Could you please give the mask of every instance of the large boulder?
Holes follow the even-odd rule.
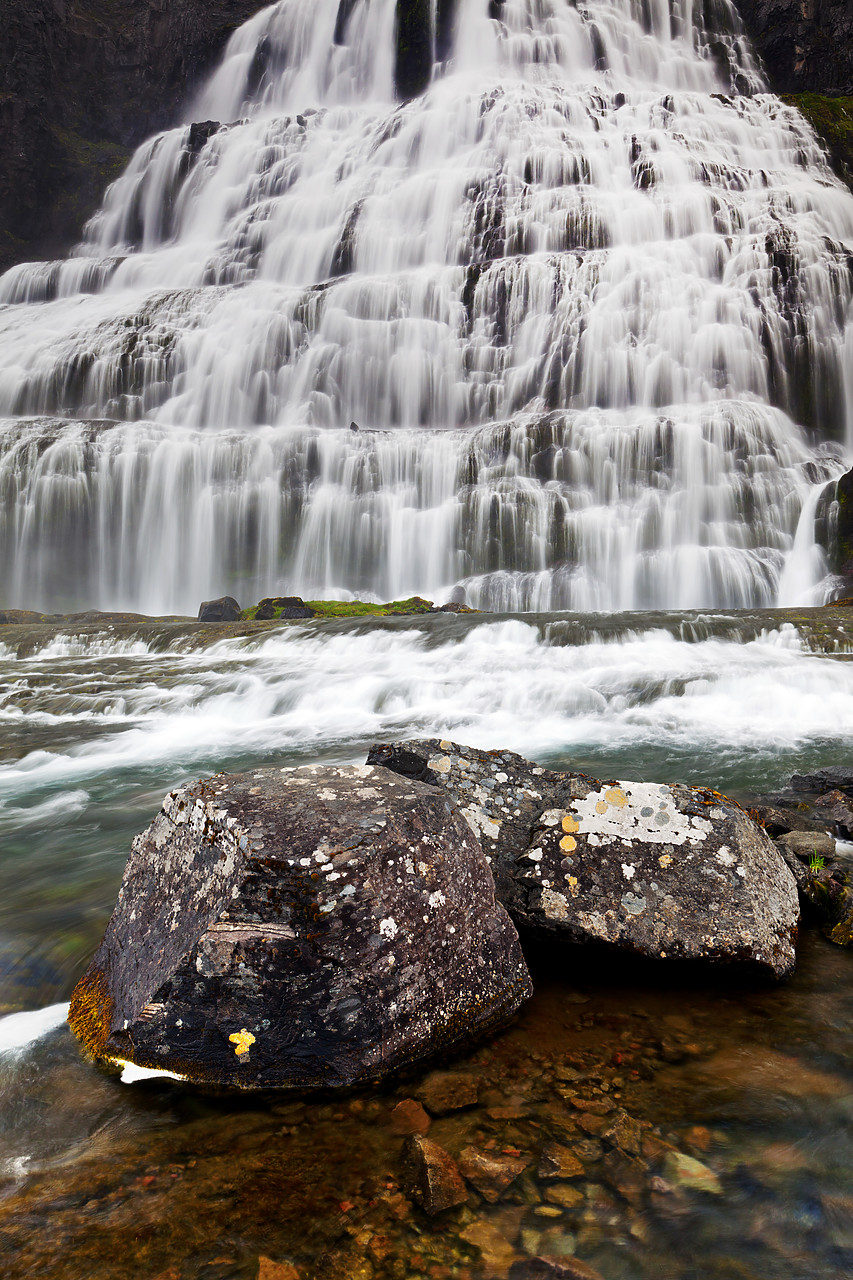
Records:
[[[369,759],[444,786],[491,853],[499,895],[518,926],[578,943],[602,943],[650,958],[744,964],[777,978],[793,971],[799,914],[797,886],[789,868],[769,837],[738,805],[713,791],[678,785],[598,781],[579,774],[555,774],[505,752],[481,752],[445,741],[421,740],[373,747]]]
[[[69,1022],[94,1057],[177,1074],[195,1082],[243,1088],[341,1086],[377,1079],[402,1066],[465,1042],[509,1020],[532,990],[514,927],[496,899],[488,866],[473,833],[443,792],[377,767],[314,767],[216,776],[169,793],[152,825],[134,841],[115,910],[95,959],[73,993]]]

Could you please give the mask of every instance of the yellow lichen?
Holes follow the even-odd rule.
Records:
[[[256,1042],[256,1037],[246,1029],[244,1028],[238,1032],[230,1035],[229,1041],[235,1044],[235,1054],[240,1057],[249,1053],[251,1045]]]
[[[606,813],[608,806],[605,801],[598,801],[595,807],[598,814],[602,815]]]
[[[559,845],[560,849],[567,853],[574,851],[577,847],[577,843],[573,836],[567,835],[560,840]]]
[[[660,867],[664,869],[668,868],[672,864],[673,858],[668,854],[664,854],[658,859]]]
[[[562,829],[568,833],[573,833],[579,831],[579,823],[576,817],[570,814],[566,814],[562,820]]]
[[[573,876],[568,876],[567,881],[568,887],[570,892],[573,897],[577,897],[579,891],[578,886],[578,879]]]
[[[621,787],[611,787],[605,793],[605,800],[617,808],[624,808],[628,803],[628,799]]]

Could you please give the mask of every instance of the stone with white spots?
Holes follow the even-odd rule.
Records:
[[[528,846],[518,857],[516,877],[524,902],[514,899],[515,922],[582,942],[604,943],[655,959],[742,963],[781,978],[794,969],[799,912],[795,880],[769,837],[739,806],[716,792],[687,786],[633,782],[604,783],[587,780],[582,793],[568,805],[544,811],[531,831]]]
[[[193,1082],[240,1088],[343,1086],[370,1081],[487,1032],[509,1020],[532,990],[515,929],[496,897],[488,865],[473,832],[444,792],[371,765],[352,768],[265,769],[242,775],[219,775],[170,793],[150,827],[134,841],[115,911],[97,955],[73,994],[70,1025],[96,1059],[175,1075]]]
[[[787,864],[764,831],[736,804],[715,792],[677,785],[637,782],[603,783],[582,774],[547,770],[507,751],[483,751],[432,738],[375,746],[369,760],[443,787],[456,802],[490,858],[499,897],[520,927],[577,943],[602,943],[653,959],[740,963],[781,978],[793,971],[799,914],[796,885]]]

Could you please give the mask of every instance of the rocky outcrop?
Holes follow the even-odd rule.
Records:
[[[793,971],[799,911],[796,885],[789,868],[765,832],[740,807],[714,791],[677,785],[596,781],[583,775],[548,771],[507,752],[484,752],[433,739],[374,746],[368,760],[446,788],[490,855],[499,897],[520,927],[575,943],[599,943],[648,957],[720,963],[741,963],[779,979]]]
[[[0,269],[22,260],[57,256],[78,239],[85,220],[95,211],[107,184],[119,174],[136,145],[156,131],[171,126],[215,62],[233,31],[265,4],[260,0],[115,0],[107,6],[88,0],[7,0],[2,6],[3,38],[0,44]]]
[[[313,767],[217,776],[170,793],[157,819],[134,842],[116,907],[102,944],[72,998],[70,1026],[95,1058],[171,1072],[190,1081],[238,1088],[344,1086],[370,1080],[487,1032],[510,1019],[532,990],[515,930],[496,898],[487,864],[471,831],[443,792],[370,766],[340,769]]]
[[[774,92],[796,94],[810,91],[827,95],[853,94],[853,11],[848,0],[737,0],[737,8],[755,48],[762,60]]]
[[[830,569],[840,580],[840,592],[842,597],[850,593],[853,588],[853,470],[849,470],[838,479],[826,485],[820,496],[815,517],[815,539],[826,551]]]

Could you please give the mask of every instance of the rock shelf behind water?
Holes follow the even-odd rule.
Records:
[[[457,803],[491,858],[498,894],[519,926],[574,943],[603,943],[649,958],[742,964],[779,979],[793,972],[799,913],[797,889],[792,873],[766,833],[736,804],[716,792],[694,787],[640,782],[602,782],[579,774],[550,772],[508,752],[485,752],[438,740],[419,740],[374,746],[368,759],[444,787]]]
[[[460,1044],[507,1021],[532,991],[514,927],[496,899],[487,863],[469,828],[443,792],[377,767],[268,769],[241,775],[220,775],[170,793],[152,825],[134,841],[117,905],[95,959],[73,993],[71,1027],[95,1057],[178,1074],[192,1081],[240,1088],[345,1086],[382,1077],[397,1068]]]

